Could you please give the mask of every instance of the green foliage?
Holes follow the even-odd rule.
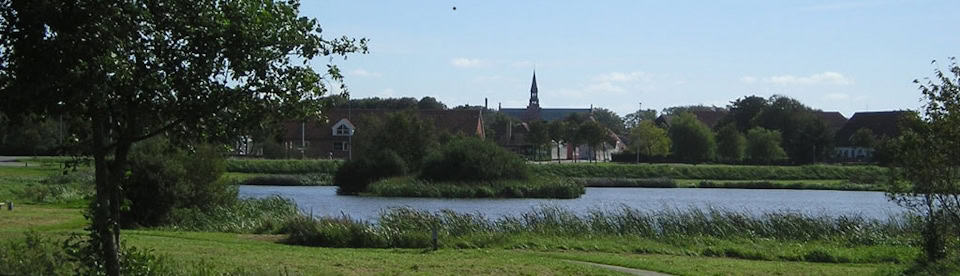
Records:
[[[393,176],[403,175],[407,173],[408,169],[404,160],[394,151],[388,149],[380,152],[373,152],[359,159],[348,161],[343,164],[333,177],[334,184],[338,186],[337,194],[354,195],[366,191],[369,184],[377,180]]]
[[[35,232],[26,232],[23,240],[11,240],[4,242],[0,249],[0,274],[5,275],[71,275],[76,264],[70,262],[67,254],[57,243]]]
[[[586,187],[632,187],[655,188],[674,188],[678,187],[677,183],[673,179],[665,178],[639,178],[641,179],[625,178],[599,177],[592,177],[590,178],[577,178],[577,181]]]
[[[603,127],[612,131],[617,134],[624,134],[626,133],[624,120],[618,115],[614,112],[608,109],[604,108],[594,108],[592,114],[593,118]]]
[[[232,204],[222,205],[201,209],[197,208],[181,209],[176,209],[171,212],[169,222],[162,228],[191,231],[204,231],[253,234],[271,234],[283,232],[283,228],[287,221],[299,216],[299,211],[296,205],[290,200],[278,196],[259,199],[242,199]]]
[[[127,246],[122,243],[118,246],[119,264],[119,270],[121,275],[139,275],[143,276],[154,275],[171,275],[173,272],[173,267],[168,263],[164,257],[156,254],[151,249],[143,249],[131,246]],[[104,259],[96,253],[100,250],[99,239],[94,235],[88,239],[77,234],[74,234],[63,243],[63,249],[69,257],[68,260],[75,264],[75,275],[107,275]]]
[[[718,158],[724,161],[731,161],[735,162],[743,160],[746,150],[747,144],[745,136],[737,129],[735,125],[731,124],[720,128],[717,134]]]
[[[276,174],[334,174],[343,162],[335,160],[296,160],[292,159],[276,160],[254,159],[227,159],[225,165],[226,172],[247,173]]]
[[[651,120],[641,122],[635,127],[630,130],[630,138],[631,148],[637,149],[639,153],[645,156],[665,156],[669,154],[672,143],[665,130],[656,126]]]
[[[4,119],[2,113],[0,113],[0,156],[17,156],[44,155],[55,154],[56,147],[60,144],[57,138],[59,137],[57,121],[49,119],[43,120],[34,118],[28,122],[15,125]]]
[[[595,121],[584,121],[578,125],[576,132],[577,140],[582,142],[589,146],[594,155],[590,157],[590,160],[596,160],[597,158],[596,154],[599,147],[605,144],[612,144],[614,141],[611,136],[612,134],[601,124]]]
[[[672,143],[672,154],[679,160],[687,162],[699,162],[710,161],[715,158],[717,146],[713,132],[705,125],[701,122],[691,113],[680,113],[677,117],[672,120],[668,133]]]
[[[782,147],[780,147],[781,139],[780,132],[775,130],[769,130],[761,128],[752,128],[747,133],[747,144],[746,148],[747,158],[754,162],[761,163],[768,163],[772,161],[785,159],[787,156]]]
[[[740,98],[732,102],[729,107],[730,113],[722,119],[719,125],[724,126],[728,126],[732,125],[736,127],[738,131],[745,132],[749,129],[757,127],[760,119],[758,118],[764,110],[769,109],[769,102],[764,98],[757,96],[745,96],[747,97]]]
[[[0,246],[0,274],[5,275],[106,275],[103,266],[103,261],[96,257],[96,249],[90,241],[75,234],[65,241],[61,242],[42,235],[36,232],[26,232],[23,240],[9,240]],[[123,275],[170,275],[174,271],[164,258],[150,251],[132,247],[123,247],[120,253],[120,270]]]
[[[241,185],[257,185],[280,186],[326,186],[333,185],[332,174],[311,174],[289,175],[281,175],[271,174],[269,175],[258,175],[237,181],[236,184]]]
[[[29,183],[19,191],[14,191],[14,194],[19,198],[27,199],[33,202],[40,203],[64,203],[81,201],[89,198],[94,194],[93,175],[91,171],[87,170],[82,170],[74,172],[66,172],[49,176],[41,180],[37,183]]]
[[[567,177],[590,177],[633,178],[637,179],[648,178],[694,179],[729,180],[786,180],[847,179],[863,177],[871,175],[885,175],[889,173],[888,169],[876,166],[846,166],[824,165],[787,166],[686,165],[681,164],[542,164],[538,165],[529,165],[533,174],[538,174]]]
[[[877,143],[876,137],[873,133],[869,128],[860,128],[853,133],[850,137],[850,142],[849,140],[850,145],[857,147],[862,147],[873,148]]]
[[[653,121],[657,118],[657,114],[656,110],[652,109],[638,109],[636,112],[628,114],[624,116],[624,123],[627,130],[629,130],[635,127],[644,121]]]
[[[172,147],[164,139],[151,139],[137,145],[130,154],[129,173],[123,181],[123,192],[128,204],[122,215],[124,224],[131,225],[156,226],[168,222],[170,211],[180,208],[207,208],[230,204],[236,200],[237,192],[230,182],[220,179],[224,171],[224,160],[220,152],[212,146],[199,146],[191,153]]]
[[[428,157],[420,174],[420,178],[432,181],[486,181],[516,179],[527,179],[527,169],[525,161],[517,155],[491,142],[471,137],[464,137],[449,142]]]
[[[385,179],[374,183],[369,186],[368,191],[371,195],[393,197],[422,197],[445,198],[558,198],[563,199],[576,198],[585,193],[583,186],[569,178],[551,177],[542,177],[538,176],[523,180],[470,181],[458,181],[434,182],[406,177],[397,177]]]
[[[433,122],[421,119],[414,113],[410,111],[392,112],[383,117],[369,116],[362,117],[357,125],[362,125],[363,129],[358,129],[353,139],[352,147],[355,152],[355,157],[364,158],[370,158],[379,156],[388,152],[393,152],[402,159],[405,167],[411,171],[416,171],[420,169],[424,159],[439,143],[439,138]]]
[[[945,71],[937,68],[933,79],[926,79],[924,84],[915,79],[926,102],[922,117],[905,118],[900,122],[903,132],[895,143],[895,156],[892,164],[894,175],[889,187],[888,196],[902,206],[908,208],[921,218],[923,227],[921,243],[924,248],[924,259],[920,262],[928,264],[936,264],[949,257],[948,252],[955,254],[960,246],[960,179],[960,66],[956,62],[955,58],[951,58],[949,69]]]

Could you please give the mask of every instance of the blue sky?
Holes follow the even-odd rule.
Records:
[[[370,38],[370,53],[333,61],[343,69],[352,97],[436,97],[451,107],[462,104],[481,105],[487,97],[491,107],[526,107],[532,71],[536,68],[542,107],[606,107],[622,115],[635,111],[639,105],[659,110],[670,106],[699,104],[723,106],[742,95],[787,95],[822,110],[839,111],[849,117],[856,111],[871,110],[915,109],[921,106],[920,96],[913,79],[931,76],[935,67],[929,61],[960,55],[960,35],[956,30],[959,1],[528,1],[326,1],[304,0],[301,13],[318,19],[327,38],[344,35]]]

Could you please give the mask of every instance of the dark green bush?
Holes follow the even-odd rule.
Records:
[[[407,169],[405,162],[397,153],[390,150],[386,150],[375,154],[370,154],[362,158],[345,162],[336,173],[333,180],[338,187],[337,194],[357,194],[366,191],[369,184],[375,181],[388,177],[402,175],[406,173]]]
[[[432,197],[455,198],[558,198],[562,199],[577,198],[585,192],[584,186],[568,178],[550,177],[533,177],[523,180],[473,181],[462,181],[433,182],[426,180],[416,179],[412,177],[393,177],[374,182],[367,187],[367,192],[373,195],[391,197]]]
[[[470,137],[464,137],[452,141],[440,147],[438,151],[428,156],[419,178],[434,181],[483,181],[517,179],[526,179],[528,174],[526,164],[520,156],[508,151],[492,142]]]
[[[213,146],[199,146],[191,153],[175,148],[162,139],[152,139],[136,145],[131,152],[129,158],[129,173],[122,183],[126,205],[121,216],[122,224],[129,226],[137,225],[150,226],[157,226],[167,222],[171,211],[178,208],[207,208],[231,204],[237,199],[237,190],[230,182],[219,179],[224,171],[224,158]]]

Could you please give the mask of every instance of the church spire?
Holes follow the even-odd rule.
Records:
[[[536,76],[535,71],[534,69],[533,75],[532,82],[530,90],[530,98],[528,108],[539,108],[538,89],[536,81]]]

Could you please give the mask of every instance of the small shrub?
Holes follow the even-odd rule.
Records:
[[[74,269],[75,264],[69,262],[67,254],[57,243],[34,232],[25,232],[23,241],[7,241],[0,248],[0,275],[70,275]]]
[[[129,167],[130,173],[123,179],[122,186],[127,205],[121,216],[123,224],[128,225],[156,226],[167,222],[171,211],[178,208],[210,208],[216,206],[233,204],[237,197],[237,191],[230,181],[220,178],[224,171],[223,157],[213,146],[198,146],[192,154],[173,147],[165,140],[159,138],[146,141],[136,145],[130,153]]]
[[[388,150],[375,155],[369,155],[363,158],[346,162],[341,167],[336,173],[334,177],[334,182],[338,187],[337,194],[357,194],[366,191],[369,184],[375,181],[392,176],[396,176],[405,174],[407,169],[405,163],[401,157],[395,152]]]
[[[515,179],[526,179],[528,174],[525,161],[518,155],[508,151],[492,142],[470,137],[464,137],[452,141],[440,147],[438,151],[428,156],[425,162],[420,178],[433,181],[485,181]]]

